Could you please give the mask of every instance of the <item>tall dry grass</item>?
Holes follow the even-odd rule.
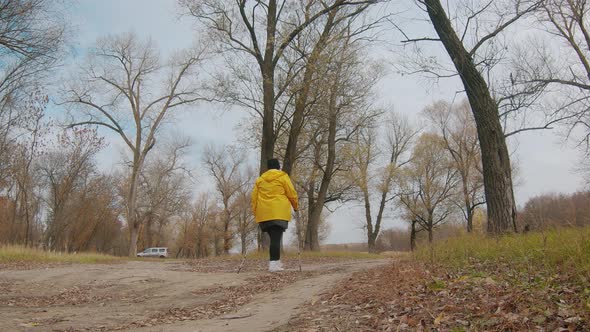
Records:
[[[110,263],[124,260],[125,258],[95,253],[68,253],[50,252],[39,249],[20,246],[6,245],[0,247],[0,263],[30,262],[57,263]]]

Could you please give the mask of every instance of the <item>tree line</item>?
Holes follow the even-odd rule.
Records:
[[[46,0],[0,0],[1,83],[0,88],[0,143],[1,241],[70,251],[93,250],[135,256],[138,247],[175,243],[178,256],[195,257],[227,253],[239,243],[244,253],[253,241],[265,246],[249,214],[249,192],[256,175],[265,171],[267,158],[278,157],[296,185],[302,203],[295,226],[296,244],[307,250],[318,250],[326,231],[325,212],[341,202],[358,201],[364,208],[368,250],[375,251],[383,219],[395,214],[409,223],[411,246],[421,232],[432,242],[435,229],[452,219],[465,221],[466,231],[473,231],[475,214],[485,206],[487,232],[495,236],[519,230],[513,187],[513,171],[506,139],[524,131],[548,129],[559,123],[580,137],[581,144],[588,141],[586,97],[590,80],[585,0],[514,0],[441,3],[437,0],[419,0],[402,4],[376,0],[237,1],[178,0],[178,10],[186,19],[194,21],[198,42],[163,59],[155,43],[129,32],[102,37],[54,92],[52,78],[64,58],[69,35],[63,7]],[[194,171],[185,160],[191,141],[171,134],[176,116],[193,109],[198,102],[231,105],[250,113],[249,122],[242,125],[243,145],[208,147],[200,167],[215,183],[211,192],[195,195]],[[390,66],[402,74],[413,74],[436,80],[458,77],[464,88],[459,97],[433,103],[422,110],[423,123],[414,123],[377,102],[377,87]],[[121,167],[109,173],[99,170],[95,157],[105,146],[106,133],[120,142]],[[385,35],[401,42],[392,66],[371,56]],[[259,168],[248,164],[243,151],[247,145],[260,151]],[[416,24],[425,24],[433,35],[413,37]],[[61,115],[50,121],[48,108],[59,110]],[[397,6],[414,9],[409,20]],[[531,36],[524,44],[520,37]]]

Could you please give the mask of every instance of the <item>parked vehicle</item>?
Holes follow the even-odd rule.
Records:
[[[168,257],[168,252],[166,247],[151,247],[153,248],[148,248],[141,252],[137,253],[137,257],[155,257],[164,258]]]

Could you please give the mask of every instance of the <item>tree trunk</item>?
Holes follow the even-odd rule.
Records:
[[[472,203],[470,198],[468,186],[468,174],[461,170],[460,174],[461,176],[463,193],[465,210],[466,214],[467,230],[468,233],[471,233],[473,229],[473,225],[472,224],[474,208],[472,207]]]
[[[380,204],[378,213],[372,233],[371,237],[369,239],[369,252],[374,253],[376,252],[376,247],[375,249],[376,241],[376,240],[379,235],[380,231],[380,227],[387,199],[387,192],[385,191],[383,192],[382,192]],[[386,189],[388,187],[389,183],[389,181],[386,185]]]
[[[311,181],[308,190],[308,213],[306,227],[305,225],[304,244],[303,249],[307,251],[312,250],[312,234],[314,226],[313,224],[313,212],[315,209],[315,194],[314,190],[315,186],[314,181]]]
[[[473,209],[469,208],[467,211],[467,231],[468,233],[472,233],[473,231]]]
[[[368,193],[367,188],[363,188],[363,195],[365,210],[365,215],[367,231],[367,239],[368,253],[375,253],[375,233],[373,229],[373,225],[371,213],[370,198]]]
[[[275,96],[274,85],[275,65],[274,61],[275,41],[277,18],[277,5],[276,0],[270,0],[267,9],[267,23],[266,30],[267,34],[265,51],[263,60],[260,64],[263,81],[263,123],[261,145],[260,174],[264,173],[267,169],[267,160],[272,159],[274,154],[275,137],[274,132],[274,118]]]
[[[377,252],[376,247],[376,236],[373,234],[372,234],[368,236],[368,252],[371,253],[375,253]]]
[[[131,241],[128,256],[131,257],[135,257],[137,254],[137,241],[139,233],[139,229],[141,224],[138,218],[136,209],[137,191],[137,185],[141,166],[139,163],[139,155],[136,153],[134,157],[133,167],[127,197],[127,222],[129,226],[131,233]]]
[[[135,224],[131,225],[130,226],[130,240],[129,257],[135,257],[137,254],[137,245],[139,233],[139,225]]]
[[[428,229],[428,236],[429,244],[432,244],[433,242],[433,229],[434,228],[430,227]]]
[[[30,227],[31,229],[30,222],[30,217],[28,199],[27,188],[24,188],[24,195],[25,215],[25,226],[25,247],[29,247],[29,241]]]
[[[311,211],[307,227],[305,246],[305,250],[316,251],[320,251],[319,240],[319,233],[318,235],[319,222],[321,217],[321,213],[323,209],[323,202],[320,206],[319,198],[318,200],[310,210]]]
[[[227,207],[229,203],[225,203],[226,206],[224,214],[224,223],[223,250],[225,254],[229,254],[230,248],[231,250],[231,245],[232,235],[230,231],[231,213]]]
[[[465,88],[475,120],[482,154],[483,171],[485,194],[488,210],[488,233],[495,234],[501,234],[516,231],[516,208],[514,198],[510,162],[509,155],[503,131],[499,119],[499,114],[497,106],[490,94],[487,84],[475,65],[472,58],[456,34],[439,0],[425,0],[426,7],[432,23],[445,48],[452,60]]]
[[[146,247],[151,247],[153,244],[153,239],[152,226],[153,220],[151,215],[149,214],[148,213],[145,227],[145,234],[146,238],[145,239],[145,243]]]
[[[416,221],[412,219],[411,226],[410,242],[410,246],[412,253],[415,249],[416,247]]]

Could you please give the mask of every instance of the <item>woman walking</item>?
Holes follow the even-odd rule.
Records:
[[[252,194],[252,210],[255,216],[255,219],[262,231],[268,233],[270,237],[270,249],[269,272],[284,271],[280,259],[280,246],[283,233],[288,227],[288,223],[291,218],[291,206],[296,212],[298,208],[298,196],[287,173],[280,170],[280,165],[278,159],[270,159],[267,163],[268,170],[257,179]]]

